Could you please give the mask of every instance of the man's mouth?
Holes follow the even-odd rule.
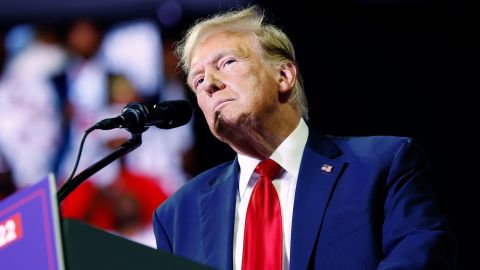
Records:
[[[214,112],[218,112],[220,110],[225,106],[231,101],[234,99],[223,99],[218,101],[215,104],[214,108]]]

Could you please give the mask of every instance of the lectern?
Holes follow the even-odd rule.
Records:
[[[151,248],[123,238],[100,230],[74,220],[64,220],[62,224],[64,239],[66,265],[68,270],[83,270],[87,269],[91,270],[120,269],[179,269],[211,269],[206,267],[179,257],[160,251]]]
[[[108,232],[103,231],[78,221],[66,219],[59,220],[57,198],[53,177],[42,180],[37,184],[21,190],[0,202],[0,269],[5,270],[64,270],[79,270],[114,269],[118,270],[145,269],[210,269],[210,268],[165,252],[159,251]]]

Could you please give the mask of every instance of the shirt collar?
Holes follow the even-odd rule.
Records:
[[[307,141],[309,132],[308,127],[302,117],[296,128],[279,146],[272,154],[270,158],[276,162],[289,174],[296,179],[298,177],[302,155]],[[240,197],[242,197],[248,185],[251,176],[255,168],[260,162],[260,160],[240,154],[238,154],[238,160],[240,168],[239,191]]]

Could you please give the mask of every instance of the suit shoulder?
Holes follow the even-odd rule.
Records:
[[[401,145],[406,143],[410,143],[414,140],[410,137],[390,136],[358,136],[356,137],[336,137],[334,140],[341,146],[349,146],[353,148],[358,148],[359,150],[364,149],[379,148],[397,148]]]
[[[416,152],[423,152],[417,141],[409,137],[391,136],[366,136],[364,137],[334,137],[332,138],[342,151],[343,153],[361,158],[372,158],[389,159],[394,158],[394,156],[405,149],[415,149]]]

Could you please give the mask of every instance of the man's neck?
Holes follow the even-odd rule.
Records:
[[[294,130],[299,124],[301,117],[299,116],[294,118],[290,117],[270,123],[269,128],[259,127],[251,130],[247,133],[237,137],[239,139],[234,143],[229,143],[232,149],[239,154],[248,156],[262,160],[268,158],[278,147]]]

